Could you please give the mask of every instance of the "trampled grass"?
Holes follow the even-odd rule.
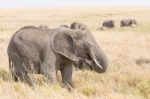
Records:
[[[38,99],[87,99],[150,99],[150,63],[147,61],[150,61],[150,19],[149,21],[150,13],[150,8],[140,8],[136,7],[122,8],[118,8],[88,7],[84,8],[78,7],[79,8],[71,7],[66,7],[62,8],[41,8],[35,9],[31,8],[25,9],[0,9],[0,99],[32,99],[30,98]],[[96,39],[96,40],[100,46],[104,51],[108,57],[109,61],[109,67],[107,73],[99,74],[92,71],[83,70],[85,71],[78,70],[74,70],[73,77],[73,82],[75,87],[70,93],[65,89],[61,87],[61,79],[60,75],[59,75],[57,84],[51,85],[45,77],[41,75],[33,75],[33,79],[35,83],[34,88],[30,87],[26,84],[21,82],[17,82],[11,81],[8,72],[7,47],[10,39],[14,32],[23,26],[32,25],[39,26],[40,24],[44,24],[49,26],[49,28],[59,27],[60,25],[65,24],[70,25],[73,21],[77,21],[86,24]],[[138,27],[130,27],[120,28],[119,24],[120,20],[126,18],[135,18],[139,25]],[[99,30],[102,23],[106,19],[115,19],[116,29],[111,29]]]

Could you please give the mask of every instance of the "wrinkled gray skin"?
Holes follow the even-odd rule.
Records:
[[[67,87],[72,86],[71,82],[72,80],[72,74],[73,62],[77,62],[81,60],[83,61],[81,62],[86,62],[90,68],[98,73],[102,73],[106,71],[107,69],[108,64],[107,59],[103,52],[96,42],[94,38],[89,31],[72,30],[68,29],[52,29],[44,30],[37,27],[31,26],[27,26],[18,30],[12,37],[9,43],[7,51],[9,60],[9,65],[10,73],[12,74],[12,78],[17,81],[19,78],[21,81],[25,81],[32,85],[31,78],[27,75],[30,73],[44,74],[52,83],[56,83],[56,73],[59,69],[61,72],[63,85]],[[93,60],[96,59],[96,61]]]
[[[70,25],[70,29],[81,30],[88,30],[86,25],[78,22],[74,22]]]
[[[59,29],[60,28],[68,28],[69,30],[69,26],[67,25],[60,25]]]
[[[48,26],[46,25],[39,25],[39,28],[44,29],[48,29]]]
[[[134,25],[138,26],[138,25],[135,19],[122,19],[120,23],[121,28],[122,27],[129,26],[130,27]]]
[[[114,20],[105,20],[102,25],[104,27],[110,28],[114,28],[115,27]]]

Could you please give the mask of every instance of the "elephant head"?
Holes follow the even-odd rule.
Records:
[[[67,30],[59,29],[52,37],[51,45],[54,52],[62,55],[72,61],[77,62],[81,60],[79,59],[85,60],[81,62],[84,62],[88,64],[87,66],[90,66],[91,69],[99,73],[102,73],[106,71],[107,69],[108,64],[106,56],[105,57],[104,53],[96,42],[94,38],[90,32],[89,31],[73,30]]]
[[[67,25],[60,25],[59,28],[69,28],[69,26]]]
[[[137,27],[138,25],[138,24],[135,19],[132,19],[132,24],[136,25]]]
[[[39,25],[39,28],[42,29],[46,29],[50,28],[46,25],[41,25],[43,24]]]
[[[88,29],[86,25],[78,22],[74,22],[70,25],[70,29],[81,30],[88,30]]]

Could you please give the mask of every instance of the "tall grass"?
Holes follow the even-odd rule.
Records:
[[[150,23],[149,16],[150,18],[150,8],[135,8],[131,7],[127,8],[101,8],[103,7],[95,8],[97,7],[89,8],[80,8],[67,7],[63,8],[58,8],[24,9],[0,9],[0,99],[29,99],[33,98],[38,99],[49,99],[53,98],[58,99],[117,99],[150,99],[150,62],[150,33],[149,29]],[[59,75],[57,83],[53,85],[48,82],[47,78],[42,75],[31,75],[35,83],[35,87],[30,87],[26,84],[22,82],[15,82],[10,79],[9,74],[8,67],[7,48],[9,41],[11,37],[15,31],[23,26],[28,25],[32,25],[39,26],[40,24],[44,24],[49,26],[49,28],[59,27],[60,25],[65,24],[70,25],[73,21],[78,21],[83,23],[87,25],[96,39],[96,40],[100,46],[104,51],[108,57],[109,61],[109,67],[107,72],[102,74],[95,73],[94,71],[90,71],[84,70],[85,71],[78,70],[74,70],[73,77],[73,83],[75,87],[70,93],[65,89],[61,87],[61,78],[59,73]],[[128,27],[122,28],[119,25],[120,20],[124,18],[135,18],[140,26],[132,28]],[[115,20],[116,28],[112,29],[99,30],[102,23],[106,19],[111,19]]]

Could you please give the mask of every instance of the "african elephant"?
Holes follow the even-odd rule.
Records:
[[[69,26],[67,25],[60,25],[59,29],[60,28],[69,28]]]
[[[113,28],[115,27],[114,20],[105,20],[102,25],[102,27]]]
[[[120,25],[121,27],[130,26],[130,27],[134,25],[138,26],[138,25],[135,19],[122,19],[120,23]]]
[[[48,29],[48,26],[46,25],[39,25],[39,28],[44,29]]]
[[[106,71],[108,66],[108,63],[107,58],[104,53],[96,42],[94,38],[90,32],[88,31],[75,30],[58,28],[56,29],[52,29],[44,30],[37,27],[31,26],[27,26],[18,30],[12,37],[9,43],[7,50],[9,61],[9,66],[10,72],[12,75],[13,79],[17,81],[19,79],[23,81],[25,81],[32,85],[32,84],[31,80],[27,73],[33,73],[42,74],[46,76],[52,83],[56,83],[56,73],[59,69],[60,70],[62,78],[62,82],[64,86],[69,87],[67,86],[71,86],[73,62],[77,62],[82,59],[83,60],[88,64],[89,64],[90,68],[98,73],[102,73]]]
[[[87,26],[84,24],[78,22],[74,22],[70,25],[70,29],[74,29],[83,30],[87,30]]]

